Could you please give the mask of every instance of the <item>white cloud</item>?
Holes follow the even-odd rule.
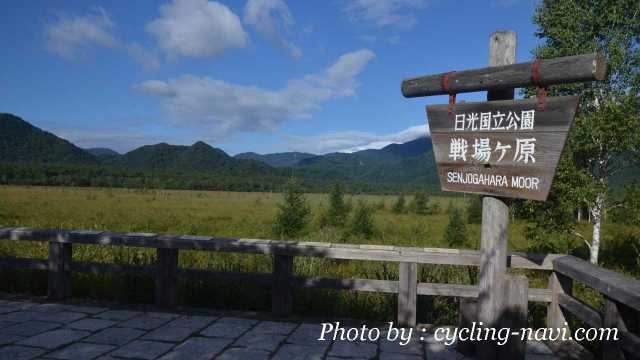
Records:
[[[413,26],[417,23],[417,19],[414,14],[415,11],[425,7],[427,4],[426,0],[353,0],[348,2],[344,9],[352,20],[370,22],[379,27],[395,26],[398,27],[409,27]]]
[[[88,48],[95,46],[114,48],[120,45],[111,32],[115,26],[106,11],[98,6],[89,14],[82,16],[68,15],[63,13],[59,13],[55,21],[45,26],[44,32],[46,49],[64,58],[72,59],[79,55],[79,53]]]
[[[298,58],[302,56],[302,51],[295,45],[284,37],[283,33],[288,33],[290,26],[294,24],[294,19],[286,3],[282,0],[248,0],[244,10],[244,22],[251,25],[259,32],[272,42],[283,49],[288,52],[291,57]]]
[[[160,7],[161,16],[147,24],[146,30],[155,37],[159,45],[169,57],[186,56],[199,57],[214,56],[229,48],[240,48],[245,46],[248,38],[237,15],[224,5],[216,1],[198,0],[176,0]]]
[[[134,85],[134,88],[158,97],[174,123],[184,125],[197,125],[209,127],[220,138],[239,131],[271,131],[277,128],[279,124],[287,120],[308,118],[327,101],[335,98],[355,95],[358,84],[355,78],[375,55],[369,50],[364,49],[342,55],[335,63],[320,73],[308,75],[302,78],[289,80],[285,86],[278,90],[268,90],[253,86],[239,85],[208,77],[199,77],[191,75],[185,75],[178,78],[166,80],[150,80]]]
[[[404,143],[422,137],[430,135],[427,125],[417,125],[395,133],[378,135],[366,132],[350,131],[330,133],[310,137],[290,136],[287,137],[291,145],[292,150],[309,152],[318,154],[322,154],[334,152],[344,152],[349,153],[362,150],[371,149],[379,149],[393,143]]]
[[[154,70],[160,68],[160,61],[154,53],[149,51],[138,43],[134,42],[126,46],[127,51],[132,58],[146,68]]]

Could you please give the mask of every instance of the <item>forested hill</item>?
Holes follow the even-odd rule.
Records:
[[[0,158],[1,162],[23,163],[56,164],[87,165],[95,165],[99,163],[96,158],[82,149],[67,141],[34,126],[20,118],[11,114],[4,113],[0,113]]]
[[[318,156],[313,154],[300,152],[287,152],[267,154],[259,154],[252,152],[244,152],[246,153],[241,153],[234,156],[235,158],[242,159],[257,160],[274,167],[291,167],[296,165],[302,160],[313,157]]]

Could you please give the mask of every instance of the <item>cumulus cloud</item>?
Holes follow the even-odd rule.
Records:
[[[253,86],[239,85],[208,77],[200,77],[189,75],[167,80],[150,80],[134,85],[137,90],[153,95],[160,99],[166,111],[176,124],[204,125],[210,128],[220,137],[240,131],[271,131],[277,128],[279,124],[287,120],[308,118],[326,102],[335,98],[355,95],[358,84],[355,78],[375,55],[372,51],[365,49],[341,55],[336,62],[320,73],[312,74],[296,79],[289,80],[283,88],[276,90],[269,90]]]
[[[311,137],[287,136],[293,150],[322,154],[334,152],[344,152],[349,153],[369,149],[379,149],[394,143],[404,143],[422,137],[430,135],[427,125],[417,125],[395,133],[378,135],[366,132],[352,131],[338,132],[323,134]]]
[[[276,45],[288,52],[291,57],[298,58],[302,56],[302,51],[294,44],[285,38],[284,34],[288,33],[290,26],[294,24],[294,19],[286,3],[282,0],[248,0],[244,10],[244,22],[252,26],[260,33]]]
[[[115,37],[111,33],[115,26],[114,22],[110,18],[108,14],[104,9],[97,7],[90,13],[83,16],[69,15],[62,13],[57,14],[56,20],[46,25],[44,32],[46,49],[59,56],[70,59],[74,58],[88,48],[96,46],[113,48],[119,46],[119,44]]]
[[[425,7],[427,5],[426,0],[353,0],[348,2],[344,9],[351,19],[355,21],[363,21],[372,23],[379,27],[395,26],[396,27],[409,27],[413,26],[417,23],[417,19],[414,14],[415,11]]]
[[[197,57],[204,57],[217,55],[227,48],[240,48],[246,45],[248,37],[242,26],[240,18],[226,6],[216,1],[198,0],[175,0],[170,3],[160,6],[160,12],[161,16],[147,24],[146,30],[155,37],[160,47],[170,57],[184,56]]]

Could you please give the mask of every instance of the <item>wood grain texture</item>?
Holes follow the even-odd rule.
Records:
[[[505,197],[545,200],[548,196],[559,159],[565,145],[568,133],[571,127],[580,97],[572,96],[547,98],[544,112],[537,110],[537,99],[491,101],[480,103],[468,103],[456,104],[453,109],[453,114],[449,115],[448,105],[435,105],[427,106],[428,123],[430,128],[435,160],[442,191],[474,193]],[[455,130],[455,116],[463,114],[500,113],[507,114],[511,111],[518,114],[530,110],[535,110],[534,125],[532,129],[520,130],[508,130],[498,129],[473,131],[468,128],[461,130]],[[534,161],[522,162],[516,155],[517,139],[534,139],[535,149],[533,156]],[[467,174],[505,176],[506,184],[497,184],[469,183],[466,179]],[[489,159],[480,161],[473,158],[475,140],[488,139],[491,151]],[[451,157],[451,141],[465,141],[467,146],[465,159]],[[523,187],[521,183],[515,182],[521,186],[514,186],[514,177],[535,178],[536,186]],[[498,142],[502,145],[510,146],[501,160],[502,153],[496,149]],[[462,175],[463,179],[457,182],[457,178],[450,178],[449,173]]]
[[[417,264],[413,263],[401,262],[399,265],[399,287],[398,298],[397,321],[399,326],[404,327],[416,327],[417,307]]]
[[[422,76],[405,79],[401,85],[401,91],[404,97],[410,98],[425,96],[443,95],[449,93],[462,93],[489,90],[499,90],[533,86],[532,75],[533,61],[516,64],[506,64],[471,70],[457,71],[449,75],[448,86],[448,92],[443,88],[442,79],[445,73]],[[540,77],[539,81],[540,85],[545,86],[564,83],[585,82],[597,80],[603,80],[606,74],[606,64],[602,55],[596,53],[586,54],[541,60],[539,68]],[[507,49],[510,44],[506,42],[501,42]],[[503,55],[509,55],[508,50],[504,49]],[[500,64],[498,60],[493,63]]]
[[[156,274],[155,301],[156,305],[162,308],[172,309],[176,307],[178,298],[177,294],[178,288],[177,276],[178,264],[179,250],[175,249],[168,249],[160,248],[156,250]]]
[[[71,296],[71,273],[68,269],[72,259],[72,245],[64,243],[50,242],[49,245],[48,272],[48,290],[47,294],[49,299],[56,300],[61,300]]]
[[[526,277],[521,275],[506,275],[503,290],[504,297],[502,313],[500,319],[501,327],[505,328],[509,328],[516,331],[527,327],[528,309],[528,281]],[[513,360],[524,360],[526,352],[526,340],[519,337],[511,337],[504,345],[499,348],[498,355],[498,359]]]
[[[291,315],[292,310],[293,298],[292,286],[291,286],[293,271],[293,256],[275,255],[273,257],[273,273],[272,296],[272,312],[275,316],[284,317]]]

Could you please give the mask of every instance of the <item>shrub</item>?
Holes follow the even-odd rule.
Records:
[[[394,205],[392,209],[393,213],[397,214],[401,214],[405,212],[405,200],[404,195],[400,195]]]
[[[481,224],[482,220],[482,198],[479,196],[472,196],[471,200],[466,210],[467,214],[467,222],[470,224]]]
[[[273,228],[274,233],[278,236],[288,238],[294,238],[302,232],[308,224],[311,211],[307,204],[306,200],[300,186],[296,180],[292,179],[287,183],[283,197],[283,202],[278,205],[279,210],[274,221]]]
[[[350,208],[348,204],[344,202],[343,194],[344,194],[342,186],[337,182],[332,188],[329,197],[329,206],[321,221],[321,226],[325,226],[344,227]]]
[[[429,200],[425,192],[420,191],[415,193],[413,201],[410,207],[412,212],[423,215],[429,213],[430,211],[428,202]]]
[[[350,225],[350,234],[361,236],[368,239],[372,237],[375,231],[374,221],[373,216],[373,209],[369,206],[363,202],[359,202],[352,219]]]
[[[444,237],[444,242],[450,246],[458,248],[464,246],[467,240],[467,233],[466,226],[463,220],[461,212],[458,208],[453,208],[449,213],[449,222],[445,230]]]

